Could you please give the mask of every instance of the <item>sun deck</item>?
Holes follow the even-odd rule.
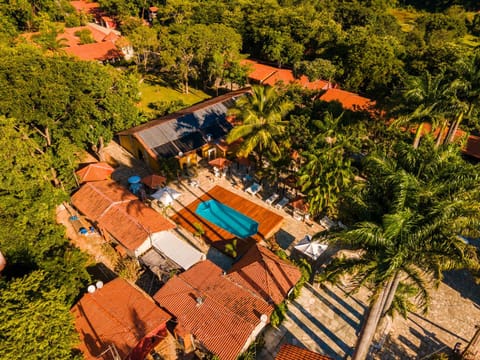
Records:
[[[195,212],[200,202],[210,200],[216,200],[238,211],[252,219],[258,222],[258,232],[249,239],[237,239],[237,251],[239,254],[255,243],[271,238],[281,228],[284,218],[276,213],[226,189],[222,186],[216,185],[197,199],[178,211],[170,218],[175,222],[187,230],[193,233],[197,231],[195,224],[200,224],[205,232],[203,236],[205,240],[224,252],[225,245],[233,241],[236,236],[206,220],[200,216]]]

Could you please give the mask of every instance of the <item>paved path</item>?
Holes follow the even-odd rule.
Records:
[[[320,353],[330,356],[334,359],[342,359],[351,354],[365,309],[365,303],[360,300],[360,295],[346,297],[344,289],[338,286],[324,286],[320,287],[307,284],[302,290],[300,296],[288,305],[288,311],[286,319],[277,330],[271,326],[264,334],[265,346],[257,358],[259,359],[272,360],[284,343],[296,345]]]

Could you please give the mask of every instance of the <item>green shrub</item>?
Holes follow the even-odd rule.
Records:
[[[86,29],[82,29],[75,32],[75,36],[79,37],[80,41],[80,45],[95,43],[95,41],[90,30]]]
[[[270,323],[273,327],[277,327],[284,321],[288,309],[286,304],[287,303],[283,302],[282,303],[276,306],[270,318]]]
[[[156,112],[156,116],[161,116],[172,113],[176,111],[186,107],[187,105],[181,100],[175,100],[173,101],[160,101],[152,102],[148,104],[148,107]]]

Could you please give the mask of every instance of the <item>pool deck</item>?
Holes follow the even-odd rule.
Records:
[[[273,237],[276,232],[282,227],[284,217],[268,209],[266,204],[262,206],[219,185],[215,186],[183,208],[179,210],[170,218],[176,223],[192,233],[196,232],[195,224],[201,224],[206,233],[203,236],[205,240],[223,252],[225,245],[235,239],[236,236],[225,230],[206,220],[195,212],[201,201],[215,200],[232,208],[240,212],[250,218],[258,222],[258,233],[249,239],[242,240],[238,240],[237,246],[240,246],[237,253],[241,254],[256,242],[261,242]]]
[[[194,178],[197,184],[191,185],[187,179],[171,182],[167,185],[178,191],[182,194],[166,211],[166,215],[173,219],[177,214],[217,186],[227,189],[230,193],[235,195],[239,205],[246,201],[259,205],[265,217],[276,216],[283,218],[283,222],[277,230],[275,237],[276,243],[289,254],[293,247],[295,245],[308,234],[313,235],[325,229],[316,222],[303,222],[293,218],[291,211],[288,207],[282,209],[278,209],[268,204],[264,201],[273,193],[265,189],[256,195],[245,192],[241,178],[242,174],[235,174],[229,179],[223,177],[219,178],[214,176],[212,172],[206,167],[199,167]],[[190,242],[202,251],[206,253],[211,244],[192,235],[196,230],[192,231],[190,226],[190,230],[184,229],[183,225],[179,227]],[[257,219],[254,214],[251,218]],[[267,239],[269,235],[267,230],[266,235]],[[237,210],[237,207],[231,206]]]

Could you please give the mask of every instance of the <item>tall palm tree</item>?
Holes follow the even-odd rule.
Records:
[[[402,104],[395,110],[401,115],[391,124],[395,126],[404,127],[416,126],[416,133],[413,145],[414,149],[418,147],[425,123],[430,123],[432,130],[440,126],[440,130],[437,143],[437,147],[442,139],[442,135],[445,129],[448,125],[448,116],[455,105],[456,101],[455,94],[451,87],[451,83],[447,81],[443,73],[438,74],[434,76],[426,72],[420,77],[413,77],[409,79],[406,90],[402,93]]]
[[[292,102],[281,97],[275,87],[253,86],[251,94],[238,100],[236,106],[229,111],[229,114],[234,115],[240,124],[232,129],[227,138],[227,142],[231,143],[239,139],[243,139],[238,151],[239,155],[245,157],[254,152],[258,154],[260,158],[267,152],[273,160],[277,160],[282,154],[279,138],[285,133],[287,123],[284,119],[294,106]]]
[[[352,201],[358,201],[368,220],[355,223],[352,228],[334,235],[335,240],[362,250],[358,259],[337,258],[327,266],[325,280],[335,281],[345,273],[351,273],[354,290],[366,284],[372,288],[370,307],[355,349],[353,360],[365,360],[380,320],[390,309],[401,284],[415,288],[419,301],[418,306],[426,311],[429,301],[428,285],[433,279],[437,285],[441,279],[443,271],[464,268],[476,269],[480,267],[475,248],[465,243],[459,235],[478,233],[480,222],[480,192],[477,185],[479,178],[479,167],[464,163],[458,154],[458,150],[448,146],[445,150],[435,150],[433,143],[422,142],[420,152],[404,146],[396,148],[396,159],[388,159],[378,155],[370,157],[366,164],[367,181],[360,193],[360,198],[352,197]]]
[[[299,183],[301,186],[302,193],[306,194],[309,200],[309,210],[312,215],[316,215],[328,208],[331,210],[334,204],[337,203],[339,195],[344,191],[353,180],[354,176],[350,155],[355,146],[355,142],[356,132],[342,125],[341,121],[343,114],[336,118],[330,113],[326,113],[322,120],[316,120],[312,122],[318,130],[318,132],[309,145],[308,149],[302,153],[304,159],[304,163],[301,167],[299,173]]]
[[[452,85],[458,94],[460,101],[455,118],[446,139],[446,142],[452,142],[455,134],[464,118],[465,117],[472,122],[472,116],[477,110],[480,104],[480,50],[477,50],[474,54],[465,60],[457,63],[457,67],[459,70],[459,75],[457,79],[453,81]],[[472,125],[478,129],[478,124],[468,124]]]

